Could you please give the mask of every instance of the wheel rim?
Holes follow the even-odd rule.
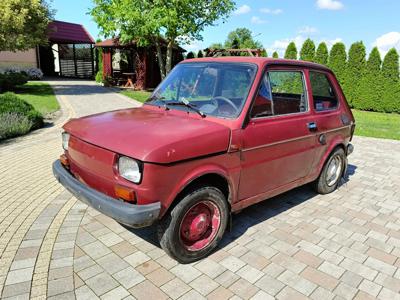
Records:
[[[188,251],[198,251],[203,249],[209,245],[214,239],[220,227],[221,223],[220,210],[212,201],[204,200],[194,205],[187,211],[182,220],[180,227],[180,238],[183,245]]]
[[[337,155],[333,157],[328,166],[327,171],[326,182],[328,186],[332,186],[337,183],[337,182],[340,177],[341,172],[342,168],[342,160],[340,156],[338,155]]]

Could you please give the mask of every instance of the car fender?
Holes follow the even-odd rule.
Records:
[[[162,215],[170,208],[174,201],[181,192],[193,182],[197,179],[205,175],[211,174],[215,174],[220,176],[226,180],[228,184],[230,197],[229,195],[228,203],[233,203],[236,199],[238,182],[240,174],[240,168],[232,175],[224,166],[214,163],[206,163],[208,164],[201,165],[189,171],[180,179],[171,193],[167,199],[167,203],[165,203],[166,210],[161,213]]]
[[[338,135],[333,138],[328,146],[328,147],[323,156],[318,164],[318,175],[320,174],[325,163],[332,152],[336,147],[343,147],[344,150],[345,148],[346,141],[340,136]]]

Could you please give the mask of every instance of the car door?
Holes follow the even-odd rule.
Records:
[[[305,177],[309,174],[314,158],[316,142],[316,136],[314,132],[313,114],[310,109],[308,89],[306,83],[306,71],[300,67],[283,67],[275,66],[270,68],[265,72],[250,112],[250,121],[243,131],[242,167],[239,190],[239,200],[241,200],[270,192]]]
[[[331,145],[335,144],[335,140],[343,141],[349,136],[351,119],[344,113],[342,113],[340,105],[339,96],[340,94],[335,87],[333,75],[327,72],[316,70],[309,70],[310,93],[312,94],[312,104],[315,116],[315,122],[317,126],[318,143],[317,144],[314,165],[315,163],[315,170],[326,155]]]

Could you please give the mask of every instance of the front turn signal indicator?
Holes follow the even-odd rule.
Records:
[[[62,154],[59,159],[60,159],[61,164],[65,167],[69,167],[69,161],[66,155],[64,154]]]
[[[130,203],[135,204],[136,202],[135,192],[131,189],[120,185],[116,185],[114,188],[114,190],[116,197]]]

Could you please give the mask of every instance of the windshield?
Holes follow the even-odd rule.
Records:
[[[210,115],[225,118],[235,118],[240,114],[247,97],[256,73],[256,66],[252,64],[230,63],[185,63],[177,65],[166,78],[157,88],[147,102],[148,104],[161,105],[171,109],[177,109],[195,111],[205,116]]]

